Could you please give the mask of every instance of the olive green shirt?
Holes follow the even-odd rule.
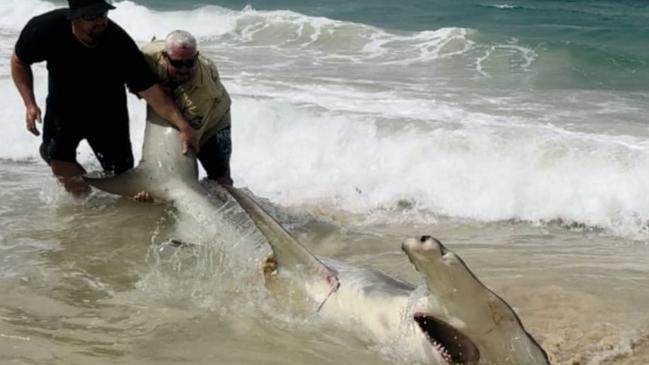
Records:
[[[173,88],[173,97],[179,109],[192,127],[198,131],[201,146],[219,130],[230,126],[230,109],[231,101],[230,96],[221,82],[217,68],[211,60],[199,54],[197,68],[193,77],[184,83]],[[163,86],[169,84],[166,61],[162,52],[164,48],[164,41],[153,41],[143,46],[142,51],[147,63],[159,78]],[[149,105],[147,111],[147,120],[161,119]]]

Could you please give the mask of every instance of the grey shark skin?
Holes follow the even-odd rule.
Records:
[[[210,224],[216,221],[221,224],[211,224],[212,226],[227,227],[227,223],[219,212],[225,205],[223,201],[209,193],[198,181],[198,169],[195,154],[190,151],[186,156],[180,153],[181,147],[179,133],[164,120],[153,116],[145,125],[145,136],[141,159],[137,167],[121,174],[114,176],[105,174],[100,172],[83,175],[84,180],[92,186],[110,193],[131,197],[142,191],[147,191],[158,201],[172,202],[179,213],[188,213],[201,223]]]
[[[549,360],[546,353],[524,328],[519,318],[509,305],[480,282],[457,255],[449,250],[432,236],[405,239],[401,247],[423,277],[426,284],[425,295],[417,296],[413,285],[396,280],[376,271],[356,268],[334,260],[314,257],[251,198],[235,188],[226,188],[249,215],[271,244],[278,270],[285,270],[294,275],[287,275],[303,281],[305,291],[319,306],[320,315],[340,323],[348,323],[354,328],[360,328],[362,333],[372,336],[372,342],[410,347],[408,351],[427,364],[549,365]]]
[[[274,267],[278,275],[266,275],[268,281],[291,280],[302,289],[322,318],[349,325],[367,337],[369,342],[397,346],[422,363],[443,365],[460,364],[483,365],[549,365],[549,360],[545,352],[525,329],[511,307],[480,282],[457,255],[447,249],[437,240],[428,235],[403,241],[402,248],[425,280],[426,287],[418,288],[375,271],[352,267],[344,263],[313,255],[249,196],[234,187],[226,187],[227,191],[248,215],[272,247]],[[179,151],[180,143],[178,132],[163,121],[149,122],[146,126],[142,159],[138,167],[121,175],[110,177],[89,175],[83,178],[92,186],[116,194],[131,196],[140,191],[149,191],[156,199],[172,202],[178,210],[191,210],[194,216],[205,223],[225,220],[221,212],[224,202],[209,196],[207,190],[198,183],[196,161],[194,155],[182,156]]]

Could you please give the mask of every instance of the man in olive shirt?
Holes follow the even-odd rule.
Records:
[[[160,80],[162,87],[172,96],[181,112],[198,134],[200,152],[196,155],[207,173],[208,179],[215,180],[221,184],[232,185],[229,163],[231,153],[230,96],[222,84],[216,67],[212,61],[198,53],[196,38],[188,32],[181,30],[170,32],[165,41],[154,41],[141,47],[145,60]],[[151,107],[147,109],[147,120],[159,118]],[[152,198],[144,192],[137,195],[136,199],[146,201]]]
[[[69,8],[58,9],[33,17],[22,30],[11,59],[11,71],[13,79],[26,107],[26,127],[34,136],[40,133],[35,123],[41,119],[41,111],[35,100],[31,64],[46,61],[48,73],[48,94],[43,129],[43,141],[40,148],[41,155],[67,190],[77,195],[88,193],[91,189],[79,178],[86,170],[76,161],[76,150],[81,140],[86,139],[104,170],[114,173],[120,173],[133,167],[125,86],[142,97],[156,110],[180,130],[183,154],[190,147],[198,149],[197,134],[158,83],[155,74],[151,72],[136,44],[120,26],[108,19],[108,11],[115,8],[103,0],[69,0]]]

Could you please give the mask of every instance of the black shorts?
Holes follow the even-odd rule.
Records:
[[[226,127],[216,132],[216,134],[207,140],[205,144],[201,146],[200,151],[197,156],[207,174],[208,179],[213,180],[217,180],[231,183],[230,168],[230,159],[232,151],[231,138],[231,127]]]
[[[90,117],[86,119],[74,118],[65,118],[53,113],[46,113],[43,128],[43,141],[40,147],[41,157],[48,163],[52,160],[56,160],[77,163],[76,155],[78,146],[81,140],[86,139],[102,167],[105,171],[117,174],[132,168],[134,164],[129,132],[129,120],[101,120]]]

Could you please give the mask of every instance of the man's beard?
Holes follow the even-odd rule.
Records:
[[[107,26],[104,27],[96,30],[95,29],[91,30],[89,34],[87,35],[94,41],[92,42],[97,42],[101,41],[104,37],[106,32]]]
[[[191,73],[186,75],[181,76],[175,75],[171,75],[171,78],[174,83],[178,85],[182,84],[191,79],[193,75]]]

